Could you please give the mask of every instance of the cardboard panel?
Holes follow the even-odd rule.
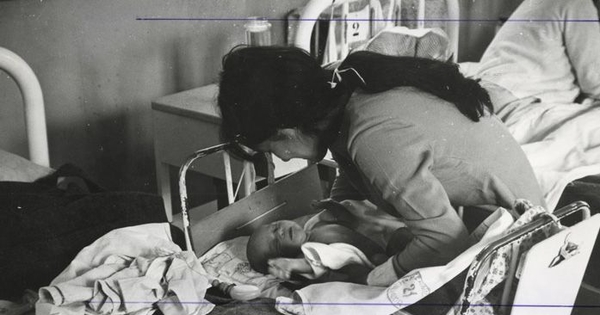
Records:
[[[522,269],[522,275],[518,285],[512,308],[511,315],[570,315],[600,227],[600,214],[598,214],[533,246],[526,255]],[[559,259],[559,251],[568,241],[577,246],[577,253],[566,259]]]
[[[277,220],[290,219],[316,212],[311,208],[310,203],[323,197],[316,165],[311,165],[282,179],[226,207],[208,216],[199,222],[195,223],[190,227],[190,231],[195,252],[199,256],[221,241],[244,235],[249,235],[254,228],[260,225]]]

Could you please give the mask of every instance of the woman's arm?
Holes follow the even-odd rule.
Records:
[[[319,216],[320,221],[324,223],[333,223],[340,224],[346,226],[350,228],[354,228],[358,223],[358,217],[352,213],[340,202],[330,198],[326,199],[313,202],[312,207],[316,209],[323,209]]]
[[[331,189],[330,198],[337,201],[348,200],[346,199],[357,200],[362,200],[366,199],[364,195],[357,190],[351,183],[344,171],[340,168],[338,171],[338,175],[335,179]]]
[[[439,180],[432,174],[433,162],[433,152],[429,143],[416,127],[392,121],[367,126],[354,137],[349,152],[358,169],[372,186],[372,191],[376,191],[384,201],[393,207],[415,236],[402,252],[398,253],[385,263],[374,269],[370,276],[370,283],[382,285],[388,285],[411,270],[422,267],[445,264],[465,249],[468,233],[463,223],[450,203],[449,197]],[[394,145],[389,145],[392,138]]]
[[[317,279],[316,278],[317,282],[321,283],[338,281],[341,282],[348,282],[360,284],[367,284],[367,278],[369,273],[372,269],[366,266],[358,264],[352,264],[343,267],[338,270],[330,270],[326,273]]]
[[[390,238],[397,230],[406,226],[402,219],[391,215],[380,209],[368,200],[345,200],[340,202],[330,199],[324,199],[313,204],[318,209],[327,209],[320,214],[320,221],[327,223],[336,223],[347,227],[373,240],[380,246],[384,248],[386,247]]]

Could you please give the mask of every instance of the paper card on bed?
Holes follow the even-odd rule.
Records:
[[[600,228],[600,213],[587,220],[581,222],[574,226],[554,235],[532,247],[527,254],[523,263],[519,282],[512,307],[511,315],[567,315],[571,313],[577,294]]]
[[[193,237],[194,247],[197,255],[200,256],[213,246],[222,241],[243,235],[249,235],[254,228],[262,224],[276,220],[289,219],[316,212],[310,205],[312,201],[322,199],[322,191],[316,165],[311,165],[284,178],[210,215],[191,226],[191,233]]]

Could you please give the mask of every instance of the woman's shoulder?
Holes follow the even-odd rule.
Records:
[[[394,104],[399,102],[404,103],[410,103],[411,100],[415,99],[423,101],[436,102],[447,102],[432,94],[415,87],[409,86],[399,86],[385,91],[374,93],[369,93],[359,90],[353,94],[350,100],[351,103],[355,105],[373,102],[382,102]]]
[[[399,87],[391,90],[379,93],[369,94],[358,92],[353,95],[346,109],[346,114],[348,133],[348,145],[359,138],[377,140],[372,138],[386,137],[400,133],[408,132],[412,134],[421,133],[417,130],[428,124],[429,119],[429,115],[436,113],[435,108],[440,106],[439,104],[435,105],[428,105],[428,103],[437,102],[437,98],[416,88],[408,87]]]
[[[351,123],[360,122],[367,120],[375,120],[378,124],[385,121],[399,123],[414,123],[433,113],[446,110],[455,111],[453,104],[447,102],[433,95],[413,87],[399,87],[386,91],[372,94],[361,92],[354,93],[346,109],[349,118]]]

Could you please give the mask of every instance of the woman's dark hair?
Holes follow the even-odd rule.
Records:
[[[349,70],[341,83],[346,84],[352,90],[358,88],[368,93],[377,93],[401,86],[412,86],[436,96],[455,105],[462,114],[476,122],[485,114],[485,107],[493,113],[493,107],[487,91],[479,85],[478,81],[464,77],[456,64],[437,60],[411,57],[401,57],[384,55],[367,51],[359,51],[349,55],[340,65],[339,69],[353,69],[361,76],[353,75]]]
[[[331,112],[332,105],[326,74],[317,62],[306,51],[293,47],[266,47],[247,47],[235,48],[223,58],[223,68],[219,87],[218,104],[222,118],[222,136],[225,141],[239,140],[247,146],[252,147],[276,134],[278,129],[289,128],[298,128],[309,133],[317,133],[319,122]]]
[[[341,72],[342,80],[336,80],[335,89],[330,83],[334,77],[331,70],[323,69],[316,60],[299,47],[236,47],[223,58],[218,104],[222,118],[222,136],[224,141],[238,140],[250,148],[275,135],[278,129],[297,128],[306,133],[316,135],[322,138],[335,133],[341,111],[354,91],[359,89],[367,93],[377,93],[401,86],[412,86],[452,103],[467,117],[476,122],[485,112],[486,107],[492,112],[492,106],[488,93],[474,80],[466,78],[460,73],[457,65],[436,60],[408,57],[398,57],[363,51],[351,53],[339,66],[338,70],[355,69]]]

